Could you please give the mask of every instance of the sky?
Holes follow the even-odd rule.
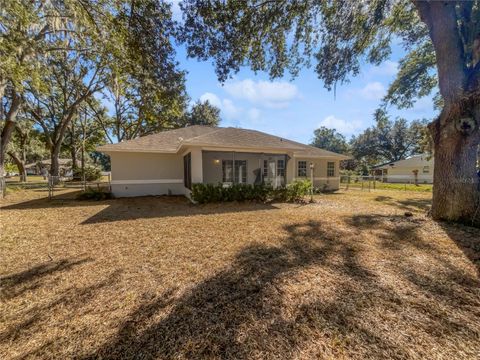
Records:
[[[373,114],[397,72],[398,62],[404,55],[402,48],[398,46],[393,46],[391,58],[377,67],[368,64],[364,64],[359,75],[343,86],[337,86],[336,95],[326,90],[313,69],[304,69],[293,81],[288,73],[284,78],[272,80],[264,73],[254,73],[247,68],[243,68],[229,80],[223,84],[219,83],[215,74],[214,67],[211,61],[201,62],[195,59],[187,59],[185,48],[177,45],[177,59],[182,69],[187,71],[187,91],[192,100],[207,100],[221,109],[221,126],[231,126],[258,130],[308,144],[312,139],[314,130],[321,126],[334,128],[349,139],[374,124]],[[400,116],[410,120],[435,117],[432,98],[423,98],[418,101],[413,108],[400,111],[391,106],[388,110],[392,118]],[[175,18],[181,19],[180,11],[175,1],[173,9]]]

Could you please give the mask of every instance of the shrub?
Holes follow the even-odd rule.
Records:
[[[271,191],[271,187],[267,185],[232,184],[231,186],[223,186],[223,184],[205,184],[200,183],[192,185],[192,199],[199,203],[206,203],[230,201],[266,201]]]
[[[106,192],[101,189],[95,189],[90,187],[86,187],[88,188],[83,192],[78,195],[77,195],[76,199],[79,200],[92,200],[99,201],[103,200],[110,199],[113,197],[111,193],[110,192]]]
[[[285,187],[274,189],[274,200],[286,202],[298,202],[303,201],[304,197],[310,193],[312,186],[311,180],[296,180]]]
[[[84,169],[85,173],[85,180],[89,182],[99,180],[101,177],[101,170],[95,167],[86,165]],[[83,181],[83,176],[81,168],[76,168],[73,174],[73,178]]]
[[[193,200],[201,204],[208,203],[234,201],[257,201],[264,202],[268,200],[272,200],[286,202],[295,202],[302,201],[304,196],[310,193],[311,183],[308,179],[303,181],[296,181],[284,187],[273,189],[271,185],[264,184],[260,185],[236,184],[229,186],[225,186],[222,184],[203,184],[201,183],[193,184],[191,196]]]

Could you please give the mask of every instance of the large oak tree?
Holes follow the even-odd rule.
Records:
[[[479,130],[480,114],[480,1],[432,1],[386,0],[355,1],[349,0],[322,1],[316,0],[230,0],[184,0],[181,5],[184,13],[183,40],[187,43],[188,55],[202,59],[213,58],[219,79],[223,80],[246,64],[256,71],[267,71],[271,77],[280,77],[287,70],[294,76],[304,66],[314,61],[315,71],[329,90],[359,73],[362,59],[377,65],[390,56],[392,42],[400,41],[408,53],[401,65],[397,80],[393,83],[386,100],[398,105],[411,106],[416,98],[428,94],[438,86],[443,104],[440,115],[430,126],[434,143],[435,168],[432,215],[437,219],[472,222],[479,205],[479,181],[476,173],[477,151],[480,140]]]

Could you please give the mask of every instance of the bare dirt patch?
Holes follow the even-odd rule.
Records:
[[[387,191],[340,193],[316,197],[317,203],[306,205],[265,204],[226,204],[195,206],[182,198],[144,198],[83,202],[67,199],[73,194],[62,194],[62,200],[46,201],[43,193],[30,190],[15,192],[0,204],[0,359],[30,358],[141,358],[308,359],[326,358],[471,359],[480,357],[480,230],[472,228],[435,223],[426,216],[430,194]]]

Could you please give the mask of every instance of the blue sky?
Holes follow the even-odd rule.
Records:
[[[177,50],[177,57],[181,68],[187,71],[187,90],[192,100],[208,100],[221,109],[222,126],[231,126],[254,129],[306,143],[311,141],[314,129],[322,125],[336,129],[348,138],[360,132],[373,124],[373,114],[386,90],[395,77],[399,59],[404,55],[401,47],[394,47],[391,59],[376,67],[366,64],[362,68],[361,75],[351,78],[351,82],[342,86],[337,86],[336,96],[331,92],[327,91],[312,69],[305,69],[292,82],[289,75],[282,79],[270,80],[266,74],[262,73],[255,74],[246,67],[223,85],[218,82],[211,61],[200,62],[195,59],[187,59],[185,50],[181,45]],[[401,116],[409,120],[435,117],[431,97],[418,100],[414,108],[400,111],[390,107],[389,112],[393,117]],[[174,16],[179,17],[179,10],[175,5]]]

